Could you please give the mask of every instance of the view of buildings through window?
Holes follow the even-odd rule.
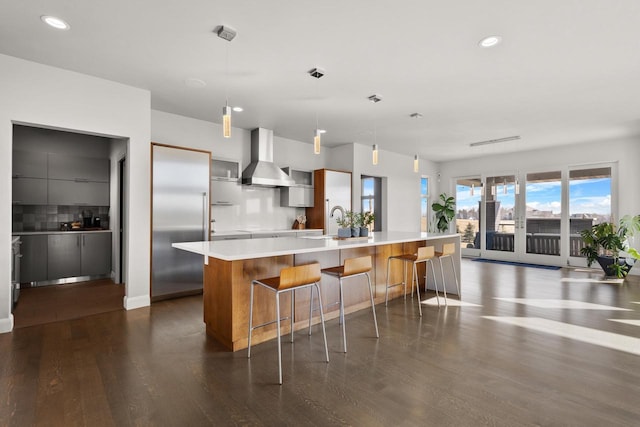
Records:
[[[513,251],[517,222],[520,218],[525,231],[527,253],[551,255],[560,255],[561,221],[563,208],[562,197],[562,175],[560,171],[527,174],[524,185],[518,184],[514,176],[487,177],[484,197],[486,206],[485,237],[486,250]],[[611,220],[611,167],[570,170],[568,179],[569,199],[568,205],[569,221],[570,256],[580,256],[581,240],[579,236],[580,231],[598,223]],[[456,231],[461,234],[464,247],[480,249],[481,216],[480,212],[482,196],[479,178],[457,179],[456,186]],[[525,213],[516,213],[517,199],[524,196]],[[515,193],[518,185],[519,194]]]
[[[420,184],[421,192],[421,232],[427,232],[429,224],[429,202],[428,181],[428,177],[421,177],[421,186]]]

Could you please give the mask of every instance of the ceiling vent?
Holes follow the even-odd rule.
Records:
[[[382,100],[382,96],[378,94],[374,94],[368,97],[369,101],[373,102],[374,103],[380,102]]]
[[[411,114],[410,113],[410,117],[415,119],[419,119],[423,118],[423,114],[416,112]]]

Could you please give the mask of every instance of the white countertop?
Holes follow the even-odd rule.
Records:
[[[267,230],[263,229],[241,230],[228,230],[216,231],[211,233],[212,236],[240,236],[244,235],[249,236],[253,234],[259,235],[263,234],[276,233],[293,233],[309,231],[318,231],[322,233],[323,229],[308,229],[279,229]]]
[[[81,230],[59,231],[40,231],[18,232],[12,232],[12,236],[35,235],[43,235],[62,234],[85,233],[102,233],[111,232],[111,230]]]
[[[286,237],[249,240],[206,241],[173,243],[173,247],[190,252],[227,261],[306,253],[390,244],[416,241],[444,239],[461,236],[456,233],[445,233],[396,232],[391,231],[387,232],[373,232],[367,240],[333,240],[332,236]]]

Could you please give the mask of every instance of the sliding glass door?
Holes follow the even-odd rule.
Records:
[[[582,246],[580,231],[604,221],[617,221],[613,208],[616,204],[617,196],[615,189],[615,164],[594,165],[569,167],[563,169],[484,176],[478,184],[478,178],[457,178],[456,183],[456,197],[457,203],[456,222],[457,230],[462,236],[463,255],[478,256],[495,259],[552,265],[587,265],[580,253]]]

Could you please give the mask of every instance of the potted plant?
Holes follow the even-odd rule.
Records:
[[[584,243],[584,247],[580,251],[587,259],[587,263],[589,267],[597,260],[607,276],[614,276],[620,278],[625,278],[634,263],[636,259],[640,259],[640,254],[637,249],[629,247],[628,238],[640,231],[640,215],[632,216],[627,214],[620,221],[618,226],[610,222],[605,222],[591,226],[591,228],[581,231],[581,237]],[[621,251],[628,253],[631,257],[624,257],[620,256]]]
[[[441,232],[445,232],[449,231],[450,223],[453,219],[455,215],[455,201],[454,197],[447,197],[446,193],[441,193],[439,198],[442,203],[436,202],[432,203],[432,208],[435,214],[436,224],[437,229]]]
[[[367,237],[369,234],[369,229],[375,220],[375,216],[372,212],[368,211],[366,212],[358,214],[359,231],[360,231],[359,235],[362,237]]]
[[[354,218],[354,214],[350,211],[345,211],[343,216],[336,218],[336,222],[340,228],[338,228],[338,237],[345,238],[352,237],[352,226]]]

